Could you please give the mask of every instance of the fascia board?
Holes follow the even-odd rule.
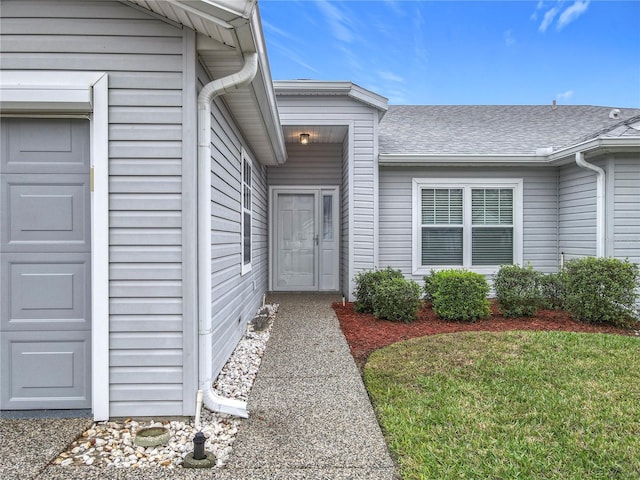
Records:
[[[464,166],[503,166],[507,165],[518,166],[534,166],[557,165],[573,162],[576,153],[582,152],[588,157],[604,153],[629,152],[640,152],[640,136],[631,136],[633,137],[597,138],[558,150],[548,155],[496,154],[445,155],[441,154],[379,154],[379,166],[418,166],[422,165],[441,166],[451,165]]]
[[[634,136],[630,137],[601,137],[593,139],[555,151],[549,157],[550,164],[560,164],[572,162],[576,153],[580,152],[585,153],[587,157],[600,153],[608,153],[636,151],[640,151],[640,136]]]
[[[268,107],[268,111],[261,110],[262,115],[274,153],[276,164],[284,164],[287,158],[287,152],[279,114],[277,104],[264,38],[260,16],[257,4],[251,16],[250,28],[254,41],[255,50],[258,54],[259,58],[259,73],[256,78],[261,81],[253,83],[259,83],[259,88],[255,88],[258,104],[265,103]]]
[[[277,95],[290,95],[309,96],[332,95],[342,95],[350,97],[359,102],[375,108],[381,111],[383,115],[388,109],[387,98],[365,89],[349,81],[326,81],[304,80],[290,80],[288,81],[275,81],[274,85]]]
[[[507,165],[520,166],[541,166],[548,165],[548,161],[546,156],[509,154],[497,155],[492,154],[484,155],[475,154],[465,155],[420,154],[379,154],[379,166],[418,166],[422,165],[439,166],[448,166],[452,165],[461,166],[503,166]]]

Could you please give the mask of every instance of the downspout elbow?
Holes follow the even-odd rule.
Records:
[[[585,161],[583,152],[577,152],[575,155],[575,159],[576,163],[579,167],[593,171],[596,175],[596,257],[604,257],[605,255],[604,249],[605,245],[605,226],[604,205],[605,197],[604,193],[605,187],[605,171],[600,167]]]
[[[219,396],[213,390],[213,361],[212,342],[213,332],[211,302],[211,214],[211,102],[216,97],[248,85],[255,77],[258,71],[258,53],[246,54],[244,66],[237,72],[206,84],[201,90],[198,96],[198,202],[198,285],[199,365],[198,382],[203,394],[203,403],[210,410],[242,417],[248,417],[246,402]]]

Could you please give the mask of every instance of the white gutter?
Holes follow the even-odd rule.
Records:
[[[198,282],[199,352],[199,387],[203,392],[204,405],[210,410],[248,418],[246,402],[222,397],[214,392],[212,386],[215,379],[213,375],[213,357],[212,346],[213,326],[211,300],[212,283],[211,278],[211,151],[211,102],[216,97],[247,85],[254,79],[258,70],[258,53],[248,53],[245,58],[245,63],[241,70],[236,73],[213,81],[204,86],[198,95]]]
[[[604,257],[605,237],[606,233],[605,226],[604,206],[605,174],[603,169],[584,160],[584,152],[576,152],[575,157],[576,164],[580,167],[594,171],[596,174],[596,257]]]

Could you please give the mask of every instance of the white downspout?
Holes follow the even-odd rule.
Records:
[[[605,257],[604,251],[606,238],[605,217],[604,213],[605,207],[604,203],[605,199],[604,193],[605,189],[605,173],[603,169],[584,160],[584,152],[576,152],[575,157],[576,163],[579,167],[588,169],[594,171],[596,174],[596,257]]]
[[[211,278],[211,174],[211,102],[216,97],[247,85],[254,79],[258,69],[258,53],[246,54],[244,66],[238,72],[213,81],[204,86],[198,95],[198,263],[198,290],[199,304],[198,308],[199,326],[199,387],[203,394],[204,405],[210,410],[247,418],[248,414],[246,402],[219,396],[213,390],[213,362],[212,342],[213,328],[211,298],[212,283]]]

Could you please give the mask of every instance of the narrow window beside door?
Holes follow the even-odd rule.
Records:
[[[250,159],[244,150],[242,150],[242,192],[241,196],[242,208],[241,222],[242,238],[242,259],[241,274],[243,275],[251,270],[252,253],[252,164]]]

